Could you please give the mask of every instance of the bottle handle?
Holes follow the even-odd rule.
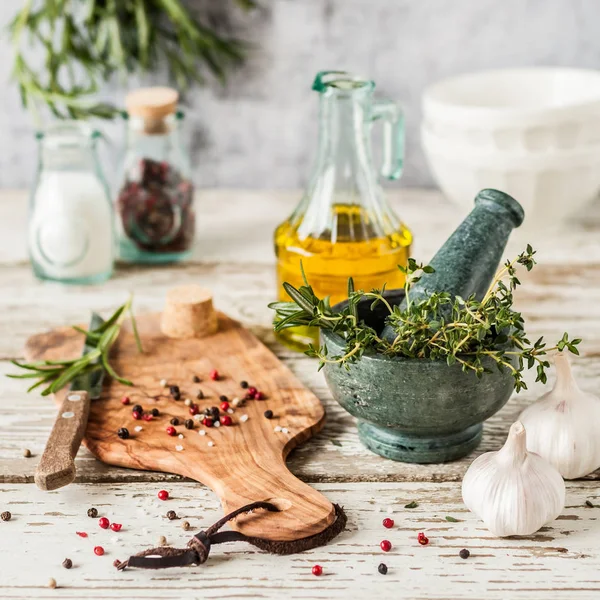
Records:
[[[396,180],[400,178],[403,172],[405,143],[404,118],[401,107],[392,100],[379,100],[374,103],[371,114],[371,122],[383,120],[383,160],[380,172],[381,176],[391,180]]]

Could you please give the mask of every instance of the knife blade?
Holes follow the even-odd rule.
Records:
[[[82,441],[87,425],[91,400],[100,398],[105,371],[100,365],[99,368],[77,376],[73,380],[63,400],[45,448],[35,473],[34,479],[39,488],[43,490],[53,490],[69,484],[75,479],[76,471],[74,460]],[[96,329],[104,323],[102,317],[96,313],[92,313],[88,331]],[[81,356],[84,356],[96,348],[85,341]]]

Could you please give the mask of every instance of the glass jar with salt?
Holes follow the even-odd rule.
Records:
[[[97,283],[107,280],[112,274],[115,248],[114,239],[113,212],[108,187],[101,171],[96,152],[96,143],[101,134],[82,122],[60,122],[37,134],[39,145],[39,157],[37,178],[31,197],[28,230],[28,249],[34,273],[40,279],[80,284]]]
[[[118,186],[116,205],[118,217],[120,256],[124,261],[142,263],[167,263],[187,258],[191,253],[195,230],[195,216],[193,202],[193,186],[190,180],[191,167],[188,155],[184,152],[179,136],[179,127],[184,115],[177,111],[178,94],[176,90],[164,87],[155,87],[135,90],[126,96],[127,139]]]

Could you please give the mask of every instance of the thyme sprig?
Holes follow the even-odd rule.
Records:
[[[26,390],[29,392],[41,386],[46,386],[40,395],[45,396],[55,393],[70,383],[77,377],[103,369],[114,379],[127,386],[133,386],[133,382],[118,375],[109,362],[109,356],[111,348],[118,337],[123,320],[129,315],[138,352],[142,353],[143,349],[137,328],[132,308],[132,297],[127,302],[119,307],[108,319],[95,329],[86,330],[74,325],[73,329],[85,335],[85,344],[93,349],[82,356],[72,360],[48,360],[31,363],[24,363],[14,360],[10,362],[16,366],[29,372],[22,374],[9,374],[8,377],[18,379],[33,379],[37,380]]]
[[[365,352],[375,352],[390,356],[444,361],[450,366],[458,363],[464,372],[471,371],[479,378],[492,371],[493,365],[501,372],[508,371],[514,376],[516,392],[527,388],[522,374],[525,368],[536,368],[536,381],[547,383],[546,370],[550,365],[547,359],[548,352],[566,350],[579,355],[577,347],[581,339],[570,339],[566,332],[553,347],[548,347],[542,336],[533,343],[527,338],[521,313],[513,309],[513,292],[521,283],[517,276],[517,268],[524,267],[528,272],[536,265],[533,247],[528,245],[525,251],[511,261],[507,261],[497,273],[483,299],[477,300],[474,295],[466,299],[443,292],[435,292],[425,298],[416,300],[411,297],[410,290],[423,274],[435,272],[431,266],[418,263],[411,258],[406,266],[397,267],[405,274],[406,307],[391,306],[384,296],[385,286],[381,290],[355,291],[352,279],[348,282],[348,303],[344,309],[333,311],[328,298],[320,299],[315,295],[302,269],[304,285],[297,289],[288,283],[283,284],[292,302],[277,302],[269,305],[276,313],[275,331],[298,326],[314,326],[338,334],[345,342],[344,354],[330,356],[326,344],[318,348],[311,345],[306,354],[319,359],[319,370],[326,364],[338,364],[346,367],[360,359]],[[389,313],[386,320],[396,335],[392,342],[380,337],[379,333],[359,319],[357,305],[363,299],[372,299],[371,310],[382,303]]]

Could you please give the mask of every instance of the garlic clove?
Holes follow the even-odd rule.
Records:
[[[569,358],[566,353],[562,352],[555,355],[556,382],[552,390],[544,395],[522,412],[520,419],[527,430],[527,446],[529,450],[537,453],[550,462],[567,479],[573,479],[587,475],[600,467],[600,399],[580,389],[572,375]]]
[[[565,500],[565,487],[564,482],[558,471],[545,460],[536,454],[528,451],[526,443],[527,435],[522,423],[516,422],[511,426],[506,443],[500,451],[484,453],[472,463],[464,477],[462,485],[462,493],[465,504],[471,511],[481,518],[491,533],[499,537],[533,534],[546,524],[556,518],[564,508]]]

